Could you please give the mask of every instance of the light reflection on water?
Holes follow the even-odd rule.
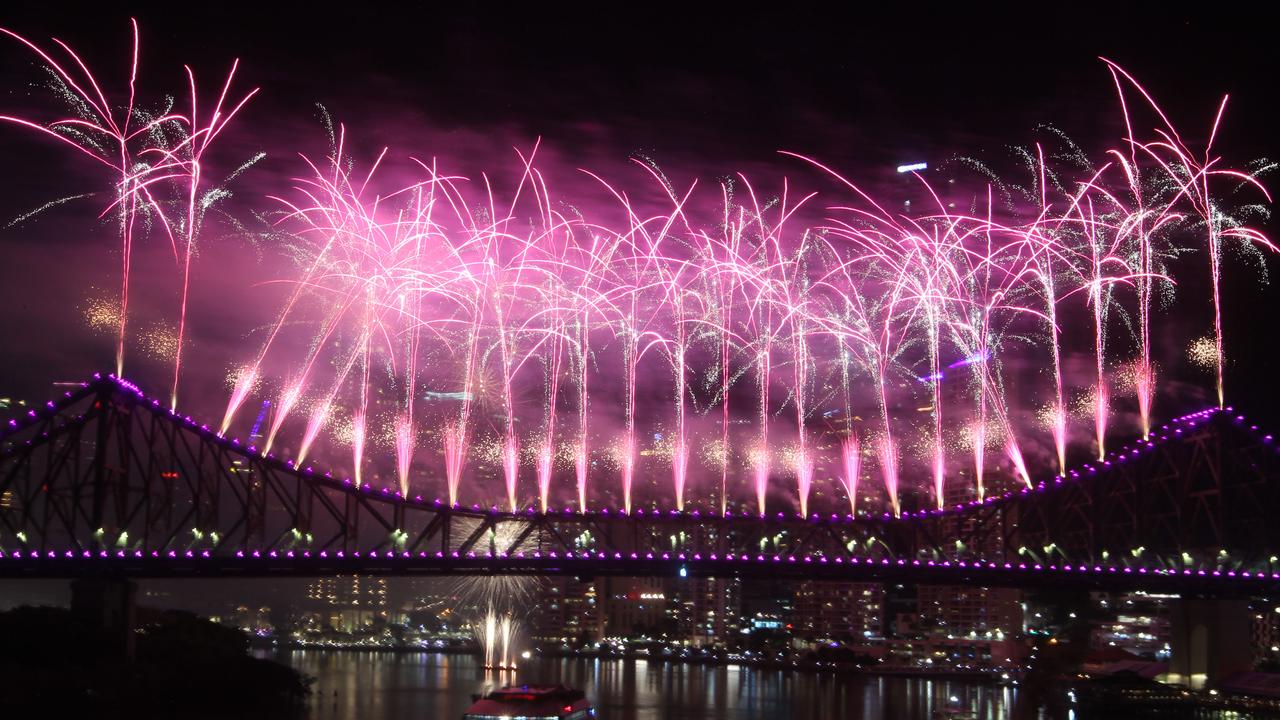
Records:
[[[515,678],[518,682],[561,683],[585,690],[602,720],[815,720],[833,718],[857,720],[932,720],[951,711],[966,711],[983,720],[1008,718],[1017,689],[951,680],[804,673],[733,666],[708,666],[635,660],[601,660],[588,658],[538,659],[526,660]],[[471,702],[471,695],[493,687],[498,678],[481,670],[475,657],[464,655],[296,650],[262,654],[289,664],[316,678],[311,709],[311,720],[457,720]]]

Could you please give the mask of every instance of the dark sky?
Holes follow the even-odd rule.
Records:
[[[44,3],[8,3],[0,15],[5,25],[34,37],[53,34],[86,51],[96,66],[123,61],[129,14],[136,15],[144,28],[144,76],[169,87],[184,61],[213,76],[233,57],[242,58],[244,82],[266,88],[254,109],[257,123],[322,102],[343,118],[377,124],[382,114],[411,108],[446,126],[514,126],[529,134],[569,141],[577,124],[607,125],[620,145],[669,152],[693,148],[709,156],[754,157],[781,147],[877,161],[922,152],[1018,139],[1039,122],[1054,122],[1075,135],[1096,127],[1091,114],[1112,115],[1113,95],[1098,55],[1112,57],[1145,81],[1168,108],[1191,124],[1225,92],[1234,93],[1231,137],[1246,138],[1246,151],[1265,138],[1267,91],[1276,66],[1264,19],[1245,12],[1214,14],[1153,5],[1052,6],[1059,11],[1046,14],[1015,5],[925,4],[890,13],[853,8],[698,11],[690,7],[599,4],[563,10],[532,4],[462,14],[434,3],[349,4],[316,10],[311,3],[285,3],[140,6],[121,2],[73,12],[48,12]],[[22,58],[5,46],[5,67],[16,69]]]

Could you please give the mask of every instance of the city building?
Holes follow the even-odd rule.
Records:
[[[864,644],[884,637],[885,593],[883,585],[875,583],[856,583],[805,581],[796,584],[794,606],[791,623],[793,633],[798,639],[827,642],[833,641],[857,644]]]
[[[600,578],[592,580],[559,576],[542,580],[539,603],[530,618],[530,635],[539,643],[579,648],[604,640],[615,642],[656,640],[704,648],[784,654],[799,651],[824,650],[838,644],[862,656],[880,659],[886,666],[925,671],[935,667],[978,672],[1015,671],[1028,656],[1022,591],[1012,589],[959,586],[921,586],[760,578]]]
[[[685,598],[686,608],[680,628],[680,636],[697,646],[728,646],[736,641],[742,626],[741,582],[735,578],[694,578],[678,585],[676,594]]]
[[[1280,670],[1280,604],[1258,600],[1251,603],[1254,655],[1257,663],[1274,671]]]
[[[307,608],[318,614],[320,625],[345,633],[362,632],[377,624],[385,624],[389,619],[386,579],[355,574],[316,578],[308,584],[306,592]]]
[[[650,637],[655,638],[675,638],[682,623],[680,618],[691,609],[691,601],[677,598],[668,579],[660,577],[607,577],[597,581],[603,621],[602,636],[616,638]]]
[[[576,577],[557,576],[542,578],[539,590],[539,599],[530,619],[531,626],[530,634],[536,641],[579,644],[600,640],[602,627],[600,608],[595,581]]]
[[[242,605],[237,605],[226,616],[213,618],[215,622],[220,622],[249,633],[260,634],[271,631],[272,627],[270,619],[270,608],[265,606],[257,607]]]
[[[1154,660],[1166,660],[1170,657],[1171,639],[1171,615],[1173,603],[1178,599],[1177,595],[1136,592],[1119,594],[1103,593],[1091,593],[1091,605],[1100,617],[1091,629],[1090,644],[1093,649],[1119,648],[1139,657]]]
[[[986,638],[999,640],[1022,634],[1024,627],[1022,595],[1020,590],[1008,588],[987,588],[962,585],[919,585],[916,592],[918,628],[922,634],[955,638]]]
[[[906,668],[921,670],[935,669],[944,672],[973,671],[1012,670],[1021,666],[1029,651],[1025,642],[1011,637],[1000,639],[973,637],[922,636],[913,638],[896,638],[885,641],[882,649],[877,653],[869,653],[881,658],[887,667]]]

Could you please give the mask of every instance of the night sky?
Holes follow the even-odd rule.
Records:
[[[634,182],[633,155],[650,158],[675,180],[710,182],[735,172],[804,177],[807,170],[777,155],[778,149],[810,154],[873,189],[898,191],[891,168],[901,162],[974,156],[1004,170],[1011,146],[1034,143],[1038,125],[1056,126],[1098,158],[1123,132],[1112,83],[1098,55],[1115,59],[1145,83],[1192,142],[1207,129],[1222,92],[1233,94],[1218,149],[1232,163],[1276,156],[1270,102],[1278,66],[1264,22],[1245,13],[1206,16],[1162,8],[1096,6],[1040,15],[1019,8],[919,7],[897,13],[807,9],[701,12],[675,7],[507,8],[465,13],[425,4],[315,9],[305,5],[99,5],[56,14],[40,3],[10,3],[0,13],[0,24],[40,41],[54,35],[78,49],[108,84],[124,78],[131,14],[142,24],[141,102],[183,92],[185,62],[212,88],[235,57],[242,61],[236,88],[263,88],[211,153],[209,176],[227,172],[259,150],[268,157],[233,185],[232,211],[242,216],[273,207],[269,199],[301,171],[298,152],[322,157],[327,146],[318,104],[348,128],[350,149],[366,160],[388,145],[395,155],[440,156],[469,177],[512,164],[514,152],[542,138],[542,160],[582,187],[580,167]],[[101,197],[73,201],[11,226],[8,221],[56,198],[101,190],[104,176],[90,162],[14,126],[0,128],[7,183],[0,197],[0,337],[5,338],[1,393],[34,400],[47,396],[49,381],[79,379],[110,364],[112,343],[84,331],[84,305],[117,292],[119,251],[111,228],[97,220]],[[226,368],[243,356],[246,331],[265,321],[280,300],[270,250],[223,238],[203,244],[195,272],[193,311],[193,348],[209,371],[191,375],[192,387],[216,395]],[[1253,269],[1228,258],[1224,281],[1231,398],[1270,418],[1275,386],[1267,369],[1267,312],[1277,297]],[[0,112],[46,120],[57,117],[57,105],[30,53],[9,38],[0,43]],[[160,321],[173,299],[173,257],[151,237],[137,251],[138,326]],[[1207,331],[1203,256],[1178,269],[1179,299],[1166,315],[1191,318]],[[192,410],[214,413],[219,400]]]
[[[224,173],[260,149],[269,156],[234,186],[233,206],[242,211],[270,205],[264,195],[299,170],[297,152],[321,155],[327,147],[317,103],[347,126],[355,153],[375,154],[382,147],[452,159],[466,174],[512,160],[512,150],[541,138],[549,164],[622,173],[635,153],[653,159],[675,178],[710,180],[739,170],[804,175],[804,170],[776,155],[783,149],[812,155],[869,185],[891,187],[893,165],[971,154],[998,162],[1009,146],[1030,143],[1039,124],[1058,126],[1096,157],[1123,132],[1111,80],[1097,55],[1114,59],[1143,81],[1192,139],[1209,125],[1222,92],[1233,95],[1218,150],[1232,163],[1277,156],[1272,99],[1279,70],[1270,23],[1247,12],[1214,15],[1153,5],[1054,5],[1052,13],[1008,6],[914,4],[899,13],[776,7],[755,13],[734,5],[714,12],[609,2],[562,10],[540,4],[467,13],[427,4],[218,3],[215,7],[103,3],[77,8],[46,3],[5,3],[0,25],[42,42],[54,35],[78,49],[102,76],[118,82],[127,63],[130,14],[141,22],[144,102],[183,91],[181,65],[188,62],[212,86],[235,57],[241,60],[238,88],[263,88],[215,150],[211,164]],[[85,332],[82,309],[91,297],[111,297],[118,281],[118,251],[112,230],[98,222],[99,197],[70,202],[11,226],[9,221],[52,199],[101,189],[102,176],[90,163],[21,128],[0,125],[0,154],[5,168],[0,210],[0,394],[43,401],[53,381],[80,379],[111,364],[112,338]],[[270,252],[228,241],[199,257],[193,328],[193,406],[207,416],[221,411],[223,369],[243,357],[244,332],[280,298],[270,287]],[[1229,402],[1280,428],[1269,348],[1278,291],[1261,283],[1257,271],[1229,257],[1224,273]],[[55,104],[30,53],[9,38],[0,38],[0,113],[49,119]],[[1200,326],[1190,337],[1210,332],[1202,256],[1180,268],[1178,301],[1163,313]],[[171,273],[173,258],[151,240],[139,248],[142,277]],[[163,305],[172,288],[148,291],[144,279],[139,324],[147,323],[147,302]]]
[[[142,24],[142,103],[183,91],[183,62],[212,87],[235,57],[242,61],[237,88],[263,88],[210,156],[211,176],[226,172],[259,150],[268,156],[233,185],[232,212],[262,211],[300,169],[299,151],[321,157],[327,148],[318,104],[347,126],[351,150],[367,160],[388,144],[394,153],[441,156],[468,176],[512,164],[513,150],[543,139],[541,158],[581,184],[580,167],[634,180],[631,156],[651,158],[679,184],[696,178],[708,182],[738,171],[803,177],[808,170],[776,154],[779,149],[811,154],[871,188],[895,192],[894,164],[969,155],[1006,168],[1010,146],[1032,143],[1040,125],[1059,127],[1096,158],[1123,133],[1113,87],[1099,55],[1115,59],[1146,84],[1192,142],[1208,128],[1221,92],[1233,94],[1218,150],[1232,163],[1276,156],[1270,103],[1278,67],[1263,20],[1243,14],[1205,16],[1164,8],[1098,6],[1037,15],[1019,8],[917,7],[897,13],[770,9],[758,13],[602,5],[561,11],[538,6],[465,13],[424,4],[316,10],[304,4],[189,6],[100,5],[54,13],[41,3],[10,3],[0,13],[0,24],[40,41],[54,35],[77,48],[108,83],[124,78],[131,14]],[[116,293],[119,251],[111,228],[97,220],[101,197],[72,201],[15,225],[8,221],[54,199],[101,190],[103,176],[91,163],[20,127],[0,127],[6,182],[0,197],[0,338],[0,393],[37,401],[49,394],[49,381],[78,379],[111,364],[112,340],[84,328],[85,303]],[[270,248],[250,247],[233,237],[203,243],[193,286],[193,352],[194,411],[217,413],[225,370],[243,357],[247,330],[267,321],[280,299]],[[1266,346],[1275,291],[1252,269],[1229,257],[1224,274],[1229,397],[1258,417],[1279,419]],[[0,112],[49,120],[58,107],[29,51],[4,37]],[[173,256],[150,237],[136,254],[139,329],[160,321],[173,302]],[[1186,338],[1209,332],[1203,255],[1178,268],[1179,297],[1165,317],[1190,318]],[[162,371],[142,358],[131,374]]]

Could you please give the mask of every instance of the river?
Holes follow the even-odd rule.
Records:
[[[561,683],[585,690],[602,720],[824,720],[835,718],[854,720],[932,720],[936,710],[968,710],[983,720],[1007,718],[1017,693],[1016,688],[956,680],[824,674],[733,666],[714,666],[634,660],[579,658],[526,659],[515,679],[522,683]],[[486,676],[473,656],[424,653],[390,653],[320,650],[263,651],[261,655],[290,665],[315,678],[310,720],[457,720],[471,703],[471,695],[493,687],[493,676]]]

